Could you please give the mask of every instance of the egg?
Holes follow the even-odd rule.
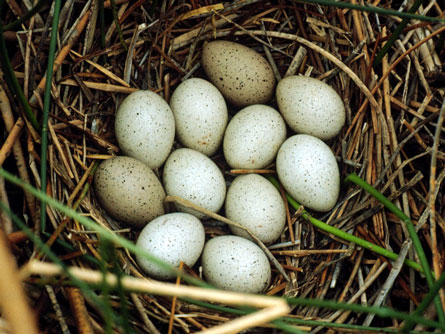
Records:
[[[219,211],[224,202],[226,191],[225,181],[222,173],[216,164],[207,156],[197,151],[186,148],[181,148],[172,152],[165,163],[163,173],[163,181],[166,193],[172,196],[179,196],[213,212]],[[186,208],[180,205],[176,205],[177,209],[184,212],[190,213],[200,218],[206,218],[205,215],[192,209]]]
[[[178,268],[181,261],[191,268],[194,265],[200,256],[204,246],[205,238],[205,233],[204,228],[199,219],[192,215],[185,213],[170,213],[158,217],[145,226],[141,232],[137,240],[136,245],[150,254],[172,266]],[[150,276],[157,279],[170,279],[177,276],[169,270],[158,265],[139,255],[136,255],[136,259],[141,268]]]
[[[327,84],[319,80],[313,78],[301,76],[288,76],[280,81],[277,86],[276,92],[276,96],[279,109],[290,128],[297,133],[308,134],[324,140],[330,139],[338,135],[345,122],[345,108],[342,100],[335,90]]]
[[[115,119],[115,135],[119,146],[124,154],[142,161],[147,164],[150,168],[154,169],[159,167],[163,164],[170,152],[173,144],[175,132],[175,123],[173,114],[169,106],[165,100],[154,92],[141,90],[134,92],[127,96],[121,104],[117,111]]]
[[[134,158],[122,156],[118,156],[104,161],[100,164],[95,173],[94,178],[94,187],[96,196],[99,202],[109,215],[115,219],[137,228],[141,228],[151,220],[165,213],[163,203],[165,196],[164,190],[159,180],[152,170],[144,163]]]
[[[276,169],[280,181],[288,193],[298,202],[306,207],[317,211],[324,212],[328,211],[333,208],[338,199],[340,187],[340,175],[338,166],[334,155],[328,146],[321,140],[310,135],[300,134],[288,138],[282,145],[278,153],[276,161]]]
[[[286,222],[286,212],[283,200],[278,190],[265,178],[257,174],[239,175],[232,182],[227,191],[225,206],[226,217],[246,227],[260,239],[265,244],[271,243],[280,237]],[[252,239],[246,231],[234,226],[230,225],[230,228],[234,234],[245,238]]]
[[[265,58],[252,49],[240,44],[228,41],[219,40],[208,43],[204,46],[202,56],[202,65],[209,79],[222,93],[227,100],[235,106],[242,107],[253,104],[262,104],[266,103],[272,98],[275,87],[275,79],[272,68]]]
[[[175,90],[171,98],[170,103],[175,119],[177,137],[183,146],[196,150],[208,156],[213,155],[220,146],[228,120],[228,113],[226,104],[222,95],[216,87],[206,80],[198,78],[191,78],[181,83]]]
[[[262,250],[254,242],[238,236],[225,235],[216,237],[210,240],[205,244],[201,259],[203,274],[209,283],[221,289],[247,293],[259,293],[264,291],[269,284],[271,276],[271,268],[268,259]]]
[[[233,168],[254,169],[263,168],[272,163],[275,158],[279,148],[286,138],[286,126],[284,121],[279,112],[268,106],[259,104],[246,107],[237,113],[230,121],[225,132],[223,143],[223,149],[225,158],[229,165]]]

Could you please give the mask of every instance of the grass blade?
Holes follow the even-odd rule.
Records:
[[[407,321],[412,320],[416,323],[424,325],[430,327],[434,327],[442,329],[440,330],[445,330],[445,325],[442,324],[435,321],[431,320],[415,315],[397,311],[386,307],[379,307],[358,305],[356,304],[340,303],[333,301],[312,299],[294,298],[286,298],[286,301],[290,304],[296,305],[313,306],[321,308],[325,308],[337,310],[339,309],[361,313],[372,313],[378,316],[385,318],[392,318],[399,319]]]
[[[122,47],[127,51],[128,49],[128,47],[125,42],[121,28],[119,21],[115,0],[111,0],[111,3],[113,18],[116,28]]]
[[[302,217],[318,228],[328,233],[330,233],[344,240],[355,243],[357,245],[372,251],[387,258],[391,260],[396,260],[399,255],[384,248],[367,241],[325,223],[313,217],[305,210],[303,210]],[[408,259],[407,258],[404,262],[406,265],[420,272],[424,272],[422,268],[418,263]],[[297,210],[301,205],[296,202],[290,195],[286,194],[287,200],[291,204],[293,208]],[[267,176],[270,182],[276,186],[279,190],[279,182],[275,177],[271,176]]]
[[[24,111],[26,117],[36,131],[40,132],[40,127],[34,114],[31,109],[30,105],[26,99],[24,94],[19,83],[15,74],[11,63],[8,56],[8,52],[5,41],[4,36],[4,29],[0,10],[0,60],[4,73],[6,82],[8,86],[11,93],[16,95]]]
[[[378,66],[391,47],[399,37],[399,36],[403,30],[407,25],[409,23],[410,19],[406,18],[404,18],[381,49],[376,56],[374,60],[374,66]],[[420,6],[423,2],[423,0],[416,0],[416,1],[411,7],[408,11],[408,13],[414,13]]]
[[[445,271],[440,277],[434,284],[433,286],[414,312],[413,315],[416,316],[420,316],[432,302],[438,293],[438,292],[442,287],[445,283]],[[415,322],[411,319],[409,319],[403,328],[403,332],[411,332],[412,327]]]
[[[118,244],[127,249],[134,254],[139,255],[152,262],[164,269],[169,270],[180,276],[189,283],[198,286],[212,288],[212,286],[189,275],[183,273],[143,250],[132,242],[120,236],[101,226],[85,216],[66,206],[37,189],[11,174],[4,169],[0,167],[0,177],[4,177],[7,181],[19,186],[33,195],[38,199],[58,210],[67,216],[74,219],[92,231],[96,231],[100,236],[107,238],[116,244]]]
[[[154,262],[164,268],[171,268],[170,266],[142,250],[133,243],[109,231],[82,215],[67,207],[14,176],[0,167],[0,176],[28,191],[42,201],[43,201],[70,217],[77,220],[85,226],[96,231],[103,237],[107,238],[113,242],[126,248],[133,253],[138,254],[149,260]],[[437,322],[418,316],[412,316],[408,314],[391,309],[382,307],[377,308],[373,307],[327,301],[296,298],[289,298],[285,300],[290,304],[314,306],[335,309],[340,309],[349,310],[360,313],[369,312],[375,313],[377,316],[387,318],[395,318],[403,320],[411,319],[417,323],[422,324],[426,326],[438,328],[445,330],[445,327]],[[47,257],[54,262],[66,268],[64,264],[54,255],[27,226],[21,223],[21,227],[31,240],[36,243],[46,254],[51,254]],[[204,282],[191,278],[186,274],[181,276],[190,283],[199,286],[211,287]],[[235,310],[236,314],[245,314],[246,310],[237,309],[233,309],[225,307],[226,311],[231,310]],[[79,286],[83,291],[84,287],[81,281]],[[286,320],[293,321],[286,318],[282,318]]]
[[[2,201],[0,201],[0,209],[8,214],[14,222],[27,236],[38,248],[41,252],[45,254],[52,262],[58,265],[63,269],[65,273],[72,281],[77,286],[81,289],[85,296],[89,298],[94,302],[101,308],[104,307],[101,300],[97,296],[88,285],[69,273],[66,266],[59,258],[55,253],[53,253],[49,247],[18,217],[6,207]],[[38,190],[35,191],[39,192]]]
[[[30,10],[25,14],[15,21],[5,26],[4,26],[3,30],[6,31],[19,29],[21,24],[30,18],[41,10],[49,1],[47,0],[39,0],[39,2]]]
[[[419,258],[429,288],[432,289],[434,285],[435,281],[428,261],[420,240],[416,232],[414,225],[408,216],[390,201],[380,192],[354,173],[352,173],[346,177],[345,182],[352,182],[361,187],[375,198],[405,223],[406,227],[411,238],[415,249]],[[435,295],[434,301],[438,315],[440,323],[445,325],[445,316],[439,296]]]
[[[420,15],[404,12],[400,12],[396,10],[390,10],[378,7],[372,6],[366,6],[358,5],[340,1],[322,0],[302,0],[302,2],[307,3],[313,3],[326,6],[330,6],[338,8],[345,8],[375,13],[383,15],[387,15],[396,16],[405,19],[410,19],[423,21],[430,22],[445,22],[445,19]]]
[[[46,191],[47,175],[47,157],[48,135],[48,125],[49,113],[51,98],[51,88],[53,71],[53,67],[56,48],[59,17],[61,6],[61,0],[56,0],[54,6],[54,12],[53,17],[50,43],[49,47],[48,64],[47,68],[45,89],[43,111],[41,141],[41,166],[40,170],[41,184],[42,193]],[[41,204],[41,231],[44,232],[46,228],[46,206],[43,201]]]
[[[106,44],[105,37],[105,19],[104,4],[104,0],[99,0],[99,19],[100,39],[100,45],[101,49],[105,49]],[[102,64],[105,64],[107,59],[106,54],[104,54],[100,57]]]
[[[358,313],[372,313],[382,318],[386,318],[404,320],[412,320],[419,324],[430,327],[435,328],[445,329],[442,325],[435,321],[427,319],[418,315],[414,316],[385,307],[381,307],[367,306],[355,304],[340,303],[335,301],[330,301],[313,299],[299,298],[285,298],[289,304],[303,306],[312,306],[329,309],[336,310],[352,311]],[[338,323],[328,323],[324,321],[310,320],[300,319],[288,317],[284,317],[272,322],[275,324],[278,322],[286,322],[295,323],[308,326],[320,326],[336,328],[342,328],[362,331],[373,331],[393,333],[400,333],[400,330],[395,329],[354,325]],[[198,301],[190,298],[180,298],[188,303],[225,313],[223,312],[239,315],[243,315],[252,311],[248,310],[217,305],[202,301]]]

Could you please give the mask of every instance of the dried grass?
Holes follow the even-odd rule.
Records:
[[[389,32],[399,19],[360,11],[283,1],[273,2],[252,0],[227,3],[162,1],[156,6],[144,1],[115,0],[126,51],[111,20],[107,20],[106,49],[100,47],[97,1],[79,2],[67,1],[62,9],[52,89],[47,193],[61,202],[75,208],[108,229],[135,241],[137,232],[125,228],[105,214],[87,185],[91,183],[90,173],[100,161],[120,153],[113,134],[113,116],[119,103],[127,94],[140,89],[151,89],[168,100],[177,85],[187,77],[206,77],[199,63],[203,43],[217,38],[241,42],[266,56],[274,65],[278,77],[300,74],[324,79],[339,93],[346,105],[347,123],[338,137],[327,142],[338,158],[342,178],[354,171],[390,198],[415,224],[435,274],[440,275],[444,267],[445,192],[443,113],[439,116],[444,94],[443,69],[444,51],[436,48],[445,28],[442,24],[411,22],[378,68],[372,66],[374,56],[388,38]],[[301,217],[300,213],[288,208],[288,226],[272,252],[278,264],[266,295],[313,298],[354,303],[387,305],[411,313],[427,291],[425,280],[415,272],[316,229]],[[173,319],[172,333],[185,333],[202,331],[210,333],[235,332],[249,327],[251,333],[271,331],[266,322],[288,312],[287,304],[267,304],[265,297],[257,296],[261,311],[231,322],[233,315],[178,300],[158,295],[181,296],[196,288],[147,281],[129,253],[121,248],[118,252],[122,270],[136,277],[132,281],[155,286],[143,291],[153,294],[132,293],[129,305],[133,330],[150,333],[167,332],[169,320]],[[338,205],[326,215],[317,217],[347,232],[416,260],[414,253],[404,242],[409,236],[400,220],[351,184],[343,187]],[[98,310],[75,289],[48,280],[52,293],[35,283],[34,278],[22,277],[40,329],[48,333],[75,330],[81,333],[102,333],[104,329]],[[17,103],[2,79],[0,85],[1,133],[0,164],[35,186],[40,187],[38,146],[39,136],[21,114]],[[12,64],[27,97],[40,120],[48,43],[48,9],[23,24],[21,32],[5,34],[11,49]],[[73,246],[71,252],[54,245],[53,250],[81,273],[100,281],[101,277],[90,271],[91,263],[85,260],[85,254],[100,260],[97,235],[48,207],[52,243],[58,238]],[[30,227],[38,231],[39,208],[34,198],[0,181],[0,198],[22,216],[26,215]],[[308,306],[294,306],[290,314],[305,319],[354,324],[370,324],[373,319],[350,311],[334,311]],[[11,251],[21,265],[33,257],[33,245],[19,232],[13,232],[11,220],[1,215],[2,229],[9,238]],[[230,304],[248,304],[247,300],[237,294],[201,290],[195,297]],[[48,264],[33,261],[25,270],[48,277],[59,272]],[[211,221],[205,224],[207,237],[229,233],[226,225]],[[10,0],[6,23],[26,11],[25,4]],[[443,17],[444,10],[438,2],[432,1],[419,9],[424,14]],[[399,320],[374,319],[373,326],[400,328]],[[230,170],[219,154],[215,159],[229,178]],[[11,319],[22,319],[26,311],[18,311]],[[185,268],[186,272],[198,277],[197,268]],[[26,333],[18,329],[11,320],[11,332]],[[105,2],[106,13],[111,17],[110,2]],[[313,333],[327,328],[312,326]],[[375,2],[381,7],[390,6],[387,2]],[[274,173],[272,168],[257,173]],[[119,300],[113,297],[113,306],[117,307]],[[233,175],[246,172],[234,169]],[[434,319],[434,310],[427,315]]]

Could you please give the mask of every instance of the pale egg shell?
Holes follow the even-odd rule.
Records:
[[[172,266],[178,268],[181,261],[191,268],[194,265],[200,256],[204,246],[205,240],[205,233],[204,228],[199,219],[192,215],[185,213],[171,213],[156,218],[144,227],[137,240],[136,245],[150,254]],[[145,272],[150,276],[159,279],[170,279],[177,276],[169,270],[158,265],[137,254],[136,258],[138,263]]]
[[[268,102],[273,96],[275,85],[275,79],[272,68],[265,58],[252,49],[240,44],[228,41],[217,40],[208,43],[203,47],[202,64],[204,69],[209,79],[221,92],[228,101],[235,106],[242,107],[253,104],[263,104]]]
[[[264,291],[269,284],[271,276],[271,268],[268,259],[263,251],[253,242],[244,238],[236,236],[227,235],[216,237],[208,241],[204,247],[201,261],[204,276],[209,283],[221,289],[247,293],[259,293]]]
[[[170,152],[173,144],[175,132],[175,123],[173,114],[169,106],[165,100],[154,92],[141,90],[133,93],[126,97],[120,106],[116,114],[115,121],[115,135],[118,142],[119,146],[124,154],[142,161],[147,164],[150,168],[154,169],[159,167],[163,164]]]
[[[257,174],[239,175],[232,182],[227,191],[225,206],[226,217],[246,227],[253,233],[263,242],[267,244],[272,242],[279,238],[284,228],[286,221],[286,213],[284,204],[281,196],[278,190],[265,178]],[[234,234],[245,238],[252,239],[246,231],[234,226],[230,225],[230,228]]]
[[[165,196],[164,190],[159,180],[152,170],[144,163],[131,157],[119,156],[103,161],[96,170],[94,177],[94,186],[96,195],[101,205],[111,217],[135,227],[141,228],[151,220],[165,213],[163,203]]]
[[[246,107],[237,113],[230,121],[226,129],[223,142],[223,149],[226,160],[232,168],[255,169],[263,168],[272,163],[275,158],[279,148],[286,138],[286,126],[284,121],[279,112],[271,107],[259,104]]]
[[[177,137],[183,146],[196,150],[208,156],[214,154],[220,146],[228,120],[228,113],[226,104],[224,98],[217,88],[208,81],[198,78],[191,78],[181,83],[175,90],[171,98],[170,103],[175,119]]]
[[[278,152],[276,163],[276,168],[278,176],[282,184],[289,194],[298,202],[304,206],[311,209],[322,212],[326,212],[333,208],[338,199],[340,187],[340,175],[338,166],[334,155],[329,147],[321,140],[313,136],[301,134],[292,136],[285,141]]]
[[[163,173],[163,182],[167,195],[178,196],[194,203],[204,208],[213,212],[219,211],[224,202],[226,191],[225,181],[222,173],[216,164],[207,156],[197,151],[186,148],[181,148],[172,152],[165,163]],[[200,213],[195,210],[176,205],[177,209],[183,212],[191,213],[199,218],[207,218],[204,214]]]
[[[290,128],[297,133],[305,134],[309,134],[323,140],[327,140],[334,137],[339,133],[345,122],[345,108],[342,100],[335,90],[327,84],[319,80],[313,78],[301,76],[288,76],[280,81],[277,86],[276,96],[279,109]]]

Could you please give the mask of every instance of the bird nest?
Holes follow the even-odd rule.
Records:
[[[250,333],[293,332],[399,331],[430,291],[443,268],[443,245],[445,228],[444,155],[443,101],[444,97],[443,48],[445,27],[441,21],[407,20],[396,13],[375,11],[373,6],[349,7],[358,4],[247,0],[230,2],[196,1],[65,1],[61,7],[51,85],[46,86],[52,18],[56,8],[45,5],[10,31],[7,26],[28,11],[30,3],[10,0],[1,13],[5,46],[23,98],[19,95],[8,75],[2,75],[0,97],[1,116],[0,187],[2,231],[10,245],[0,252],[6,267],[0,303],[4,311],[3,332],[30,333],[38,330],[48,333],[131,333],[246,332]],[[323,215],[286,201],[287,224],[279,240],[268,246],[273,262],[271,283],[263,295],[249,296],[230,292],[191,287],[202,280],[200,265],[182,268],[186,278],[162,283],[147,278],[135,260],[130,241],[135,242],[139,232],[109,217],[99,204],[91,186],[95,169],[101,161],[122,154],[114,136],[114,114],[125,96],[139,90],[151,90],[169,101],[174,89],[187,78],[206,78],[200,59],[204,44],[215,39],[240,43],[262,54],[272,66],[277,81],[289,75],[305,75],[325,81],[338,92],[346,107],[346,122],[338,136],[327,141],[339,165],[342,183],[339,200],[333,209]],[[418,330],[432,329],[445,296],[440,291],[438,301],[412,318]],[[231,233],[222,211],[203,222],[207,239]],[[43,110],[49,111],[47,156],[40,153],[44,140],[31,121],[23,100],[31,107],[39,125],[44,121]],[[232,170],[225,161],[221,148],[212,158],[229,181],[246,170]],[[444,8],[436,1],[421,5],[417,13],[431,17],[443,17]],[[47,161],[45,193],[54,200],[43,207],[40,192],[42,159]],[[386,197],[382,201],[354,178],[346,178],[354,173]],[[404,3],[375,2],[382,10],[399,10]],[[33,188],[9,182],[13,173]],[[274,176],[275,166],[256,172]],[[430,265],[432,274],[424,276],[424,262]],[[42,207],[47,212],[45,224],[40,217]],[[84,225],[85,216],[96,225]],[[277,109],[275,97],[268,104]],[[239,110],[229,104],[231,115]],[[2,71],[8,72],[3,60]]]

